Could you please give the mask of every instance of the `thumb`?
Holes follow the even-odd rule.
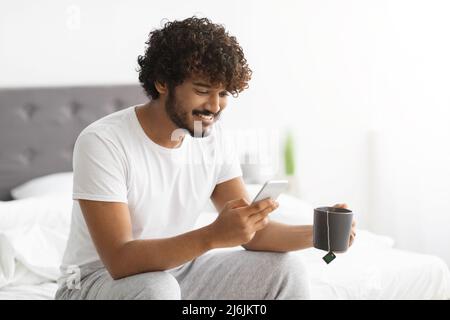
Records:
[[[244,198],[241,198],[237,199],[231,200],[227,202],[227,207],[232,209],[242,207],[248,206],[250,203]]]
[[[332,207],[341,208],[347,209],[348,208],[347,204],[343,203],[341,204],[336,204]]]

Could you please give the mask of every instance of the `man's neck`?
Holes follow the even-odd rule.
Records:
[[[179,140],[173,141],[171,139],[172,134],[177,128],[168,116],[165,110],[163,101],[153,100],[136,108],[137,117],[146,135],[154,142],[166,148],[175,148],[179,147],[184,137],[183,135]]]

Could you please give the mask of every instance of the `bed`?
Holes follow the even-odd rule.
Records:
[[[72,203],[71,194],[71,161],[73,145],[78,134],[89,123],[113,111],[145,101],[145,97],[138,85],[38,88],[0,89],[0,299],[52,299],[57,288],[58,268],[67,238]],[[339,255],[329,266],[321,258],[325,253],[312,248],[291,253],[302,256],[306,264],[310,281],[312,299],[450,299],[450,272],[443,260],[435,256],[415,253],[396,249],[394,239],[359,229],[357,239],[347,253]],[[271,219],[289,223],[312,224],[312,206],[304,200],[285,194],[279,198],[280,207]],[[217,215],[209,204],[197,221],[197,227],[212,222]],[[250,195],[257,193],[259,185],[247,184]],[[241,247],[215,250],[243,250]]]

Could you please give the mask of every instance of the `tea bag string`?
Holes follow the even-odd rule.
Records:
[[[328,252],[330,252],[331,251],[330,236],[329,219],[329,210],[327,210],[327,232],[328,248]]]
[[[328,248],[328,252],[323,258],[324,261],[328,264],[335,259],[335,255],[334,254],[331,250],[331,240],[330,235],[329,216],[329,211],[327,208],[327,236]]]

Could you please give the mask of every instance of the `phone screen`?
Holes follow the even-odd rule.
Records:
[[[263,186],[256,196],[252,202],[252,203],[268,198],[272,198],[270,199],[276,200],[280,194],[286,190],[287,190],[288,185],[288,181],[286,180],[274,180],[270,181],[267,181]]]

